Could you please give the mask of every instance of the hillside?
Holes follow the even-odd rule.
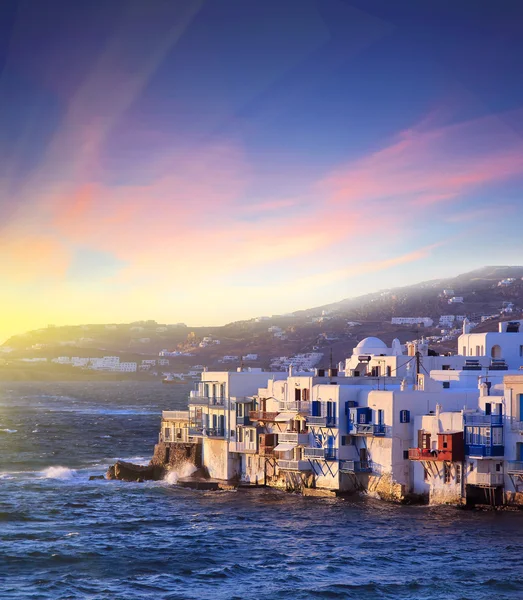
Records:
[[[442,315],[465,315],[472,321],[480,323],[484,316],[497,315],[478,326],[478,330],[492,330],[500,319],[521,318],[523,307],[523,266],[489,266],[451,278],[428,281],[405,287],[384,290],[358,297],[285,315],[276,315],[235,322],[219,327],[189,327],[182,323],[169,325],[148,321],[126,324],[95,324],[46,328],[11,337],[3,346],[14,349],[8,357],[35,356],[101,356],[105,354],[119,354],[123,360],[136,360],[157,356],[162,349],[175,350],[189,354],[168,359],[175,368],[183,369],[195,364],[217,367],[223,356],[259,355],[257,360],[251,360],[248,364],[267,367],[272,357],[289,356],[302,352],[323,351],[325,363],[332,348],[334,361],[343,359],[364,336],[375,335],[389,343],[397,336],[402,342],[423,335],[427,337],[441,335],[439,320]],[[427,317],[434,320],[434,327],[390,324],[393,317]],[[434,347],[440,351],[454,350],[455,340],[445,340]],[[463,303],[449,304],[449,295],[463,298]],[[225,368],[237,366],[240,362],[232,360]],[[498,283],[509,278],[515,279],[503,285]]]

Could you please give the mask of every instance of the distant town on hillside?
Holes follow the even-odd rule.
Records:
[[[217,327],[193,327],[181,322],[159,323],[152,319],[123,324],[87,324],[71,326],[49,326],[10,337],[0,348],[0,377],[18,372],[20,378],[31,377],[31,373],[51,372],[58,376],[73,373],[112,373],[124,376],[168,377],[177,381],[188,381],[198,376],[204,368],[230,370],[242,365],[275,370],[286,370],[291,364],[302,371],[344,360],[364,337],[377,336],[389,345],[395,337],[403,343],[424,337],[433,352],[440,354],[454,351],[456,338],[462,330],[464,318],[477,332],[495,330],[498,321],[522,318],[523,304],[523,266],[490,266],[450,278],[424,282],[406,287],[378,291],[374,293],[288,314],[267,316],[263,315]]]

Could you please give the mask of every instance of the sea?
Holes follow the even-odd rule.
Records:
[[[0,383],[0,600],[21,599],[179,600],[184,599],[425,599],[523,599],[523,512],[469,512],[450,507],[398,506],[362,497],[331,499],[306,498],[269,489],[210,492],[183,489],[167,481],[138,483],[88,479],[92,475],[101,475],[117,458],[145,464],[150,458],[157,439],[162,409],[183,409],[187,404],[187,386],[132,381],[124,382],[60,382]]]

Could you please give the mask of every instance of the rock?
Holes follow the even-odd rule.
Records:
[[[109,468],[106,474],[106,478],[112,480],[116,479],[118,480],[134,482],[142,482],[146,480],[155,480],[160,479],[158,469],[151,465],[145,466],[128,463],[123,461],[119,461]]]
[[[96,480],[105,480],[105,475],[93,475],[89,477],[89,481]]]

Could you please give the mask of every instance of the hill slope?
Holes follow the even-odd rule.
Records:
[[[370,335],[381,337],[388,343],[396,336],[405,341],[423,334],[427,336],[439,334],[438,322],[441,315],[466,315],[473,321],[481,322],[481,316],[498,315],[512,303],[512,312],[502,313],[501,318],[520,318],[523,307],[523,266],[489,266],[450,278],[428,281],[404,287],[380,291],[330,304],[296,312],[290,315],[278,315],[235,322],[219,327],[190,328],[183,324],[162,325],[152,321],[113,325],[94,324],[90,325],[48,328],[14,336],[3,345],[15,348],[15,355],[76,356],[93,356],[116,353],[131,360],[157,355],[161,349],[187,351],[193,356],[181,356],[171,360],[182,367],[198,363],[215,366],[224,355],[259,354],[258,359],[248,363],[258,366],[269,366],[269,358],[316,350],[328,354],[332,348],[334,361],[344,358],[363,337]],[[434,328],[391,325],[392,317],[428,317],[434,320]],[[443,290],[463,298],[463,303],[450,304]],[[221,342],[199,345],[205,336],[210,336]],[[483,323],[482,329],[495,327],[498,318]],[[509,284],[500,286],[499,282],[508,278],[515,279]],[[454,342],[449,342],[449,347],[438,346],[443,349],[454,349]]]

